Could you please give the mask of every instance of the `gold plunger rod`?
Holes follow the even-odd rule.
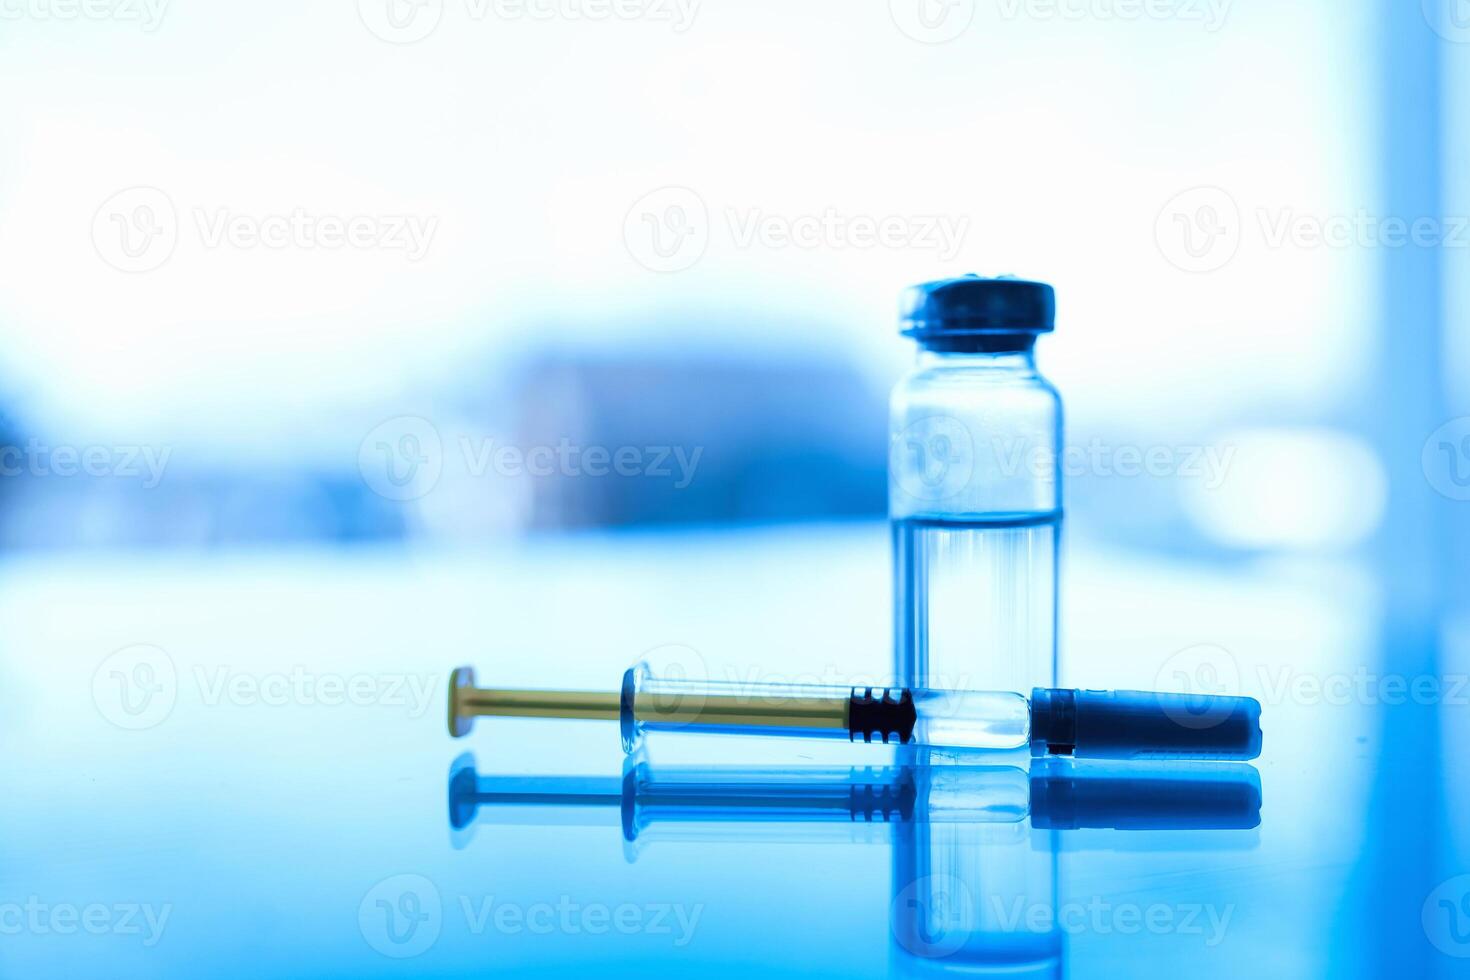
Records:
[[[460,713],[484,716],[549,717],[584,719],[617,720],[620,712],[618,695],[606,693],[567,691],[546,691],[473,688],[461,694]]]
[[[639,692],[634,699],[634,716],[638,721],[691,726],[725,726],[789,728],[847,729],[849,702],[845,699],[776,697]]]
[[[640,691],[634,696],[633,715],[637,721],[676,727],[729,726],[781,728],[846,729],[849,721],[849,702],[845,698],[726,695],[667,690],[651,692]],[[452,735],[467,735],[470,719],[477,716],[499,716],[617,720],[621,719],[621,695],[611,693],[475,688],[473,674],[468,668],[461,668],[451,677],[449,725]]]

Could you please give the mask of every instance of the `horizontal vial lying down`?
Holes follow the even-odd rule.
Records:
[[[625,751],[634,752],[646,733],[656,731],[842,739],[949,749],[1017,749],[1029,744],[1033,753],[1109,759],[1254,759],[1261,753],[1260,704],[1251,698],[1122,691],[1035,688],[1030,699],[1018,693],[890,688],[752,684],[658,678],[641,664],[627,670],[619,693],[486,689],[476,687],[473,669],[461,667],[450,676],[448,730],[456,738],[468,734],[477,715],[618,720]]]

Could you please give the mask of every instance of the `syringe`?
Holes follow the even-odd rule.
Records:
[[[450,679],[448,724],[454,738],[468,734],[477,715],[618,720],[625,751],[632,753],[649,731],[823,738],[952,749],[1018,749],[1029,744],[1033,753],[1109,759],[1195,759],[1250,760],[1261,754],[1260,703],[1248,697],[1036,688],[1029,699],[1020,693],[900,688],[738,683],[655,677],[642,663],[626,671],[619,693],[477,689],[472,668],[456,669]]]

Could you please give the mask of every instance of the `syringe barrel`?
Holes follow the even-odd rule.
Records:
[[[918,718],[915,734],[916,744],[939,748],[962,749],[1012,749],[1027,745],[1030,738],[1030,708],[1028,700],[1019,693],[1009,692],[915,690],[914,697]]]
[[[1009,749],[1026,745],[1030,736],[1029,704],[1022,695],[1007,692],[933,691],[899,688],[741,683],[660,678],[640,663],[625,674],[620,697],[620,718],[624,750],[633,752],[647,731],[835,738],[960,749]]]

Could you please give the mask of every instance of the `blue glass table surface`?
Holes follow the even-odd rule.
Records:
[[[1399,695],[1370,571],[1347,562],[1193,565],[1073,544],[1063,569],[1063,682],[1074,686],[1237,689],[1265,703],[1259,827],[1041,830],[1025,818],[1028,758],[985,757],[986,801],[1023,807],[1013,818],[952,825],[857,820],[674,822],[630,843],[618,798],[626,765],[612,723],[486,718],[461,742],[445,734],[445,679],[455,665],[474,664],[484,685],[607,689],[645,651],[723,679],[842,681],[883,677],[889,658],[887,537],[881,525],[696,534],[559,537],[469,553],[374,549],[181,556],[130,554],[12,557],[0,572],[8,786],[0,805],[0,976],[259,977],[679,975],[854,978],[977,972],[1003,976],[1376,977],[1397,962],[1416,975],[1462,976],[1470,954],[1470,881],[1455,864],[1467,791],[1428,733],[1463,739],[1465,722],[1450,706],[1470,691]],[[666,735],[640,760],[655,775],[736,766],[752,771],[892,766],[889,748]],[[462,828],[451,827],[448,785],[456,764],[483,780],[587,777],[585,805],[481,807]]]

